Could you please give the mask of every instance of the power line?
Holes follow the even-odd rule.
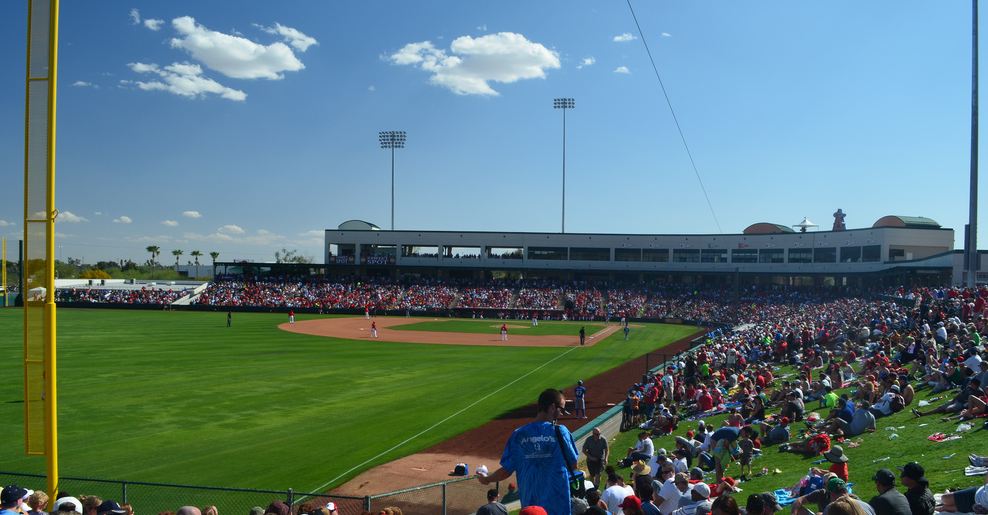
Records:
[[[641,39],[662,92],[666,101],[690,162],[719,232],[723,232],[713,206],[696,165],[691,151],[688,145],[683,131],[681,127],[670,99],[660,75],[633,7],[630,0],[626,0],[630,11],[635,23]]]

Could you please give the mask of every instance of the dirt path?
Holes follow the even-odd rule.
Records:
[[[498,329],[502,321],[492,319],[491,323],[495,325],[489,334],[434,331],[414,331],[390,329],[390,327],[412,323],[406,317],[379,317],[368,320],[362,317],[350,317],[346,318],[328,318],[279,324],[279,329],[295,333],[360,340],[371,339],[370,331],[371,321],[376,322],[380,341],[437,344],[526,347],[570,347],[580,345],[575,327],[573,336],[561,335],[546,335],[542,336],[519,334],[521,325],[509,325],[509,341],[501,341]],[[619,330],[620,325],[611,325],[587,337],[586,345],[590,346]],[[433,319],[440,322],[445,319]]]
[[[478,464],[485,464],[492,471],[496,470],[506,439],[515,428],[528,422],[535,416],[536,408],[534,403],[500,415],[495,419],[481,426],[463,433],[423,451],[379,466],[360,474],[350,481],[335,489],[333,493],[344,495],[369,495],[449,479],[448,474],[457,463],[468,463],[471,473]],[[662,354],[670,356],[688,349],[691,340],[704,331],[700,330],[695,334],[672,343],[652,353],[648,360],[644,355],[594,377],[586,379],[588,420],[592,420],[624,399],[628,387],[643,375],[647,363],[653,366],[659,363]],[[574,431],[588,421],[571,418],[567,418],[559,421]],[[567,398],[572,398],[574,384],[563,391]],[[458,336],[463,333],[432,333]],[[489,335],[475,335],[489,339]],[[539,339],[553,337],[529,337]]]

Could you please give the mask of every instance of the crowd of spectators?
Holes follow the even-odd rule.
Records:
[[[55,499],[51,499],[49,495],[40,490],[30,490],[14,483],[3,487],[0,491],[0,513],[8,515],[133,515],[141,507],[126,503],[121,504],[111,499],[105,500],[95,495],[83,495],[75,496],[66,491],[60,491]],[[257,506],[252,507],[243,515],[341,515],[341,508],[336,502],[323,500],[306,502],[293,505],[281,500],[274,500],[265,507]],[[200,507],[189,505],[179,507],[173,511],[160,511],[157,515],[219,515],[219,509],[214,505]],[[363,515],[403,515],[403,510],[396,506],[387,506],[375,511],[360,510],[349,513]]]
[[[793,504],[793,513],[820,512],[809,507],[846,501],[859,514],[933,515],[934,511],[988,513],[988,485],[946,493],[936,507],[919,462],[909,461],[895,474],[886,469],[868,470],[856,478],[849,474],[848,460],[840,443],[880,428],[884,417],[910,410],[917,419],[930,415],[982,425],[988,408],[988,342],[981,337],[987,329],[988,289],[919,288],[911,290],[900,289],[872,299],[828,297],[795,292],[771,293],[747,292],[738,304],[713,304],[706,294],[697,296],[690,309],[707,309],[736,324],[733,329],[708,333],[703,346],[677,357],[656,373],[647,375],[629,388],[625,405],[625,427],[640,427],[639,444],[629,451],[624,466],[642,459],[641,469],[657,471],[649,488],[634,487],[633,507],[651,503],[663,515],[717,512],[716,500],[735,491],[742,481],[751,477],[751,456],[776,445],[779,451],[819,457],[829,469],[812,468],[799,484],[769,494],[752,493],[747,500],[748,513],[776,513],[780,504]],[[847,483],[874,481],[879,494],[867,502],[848,494]],[[948,394],[922,411],[914,400],[916,390],[927,389]],[[690,473],[693,465],[714,473],[714,482],[693,497],[697,483]],[[651,437],[675,434],[676,450],[665,456],[655,450]],[[703,422],[710,416],[727,414],[719,428]],[[986,467],[988,457],[971,455],[971,467]],[[697,430],[683,431],[681,423],[699,420]],[[781,377],[774,376],[784,364],[797,372]],[[740,477],[730,477],[724,472],[728,465],[737,466]],[[906,487],[905,496],[894,488],[899,477]],[[744,511],[732,499],[730,503],[737,514]],[[600,485],[605,494],[613,485]],[[819,418],[809,412],[820,410]]]
[[[192,289],[184,289],[180,290],[149,287],[143,287],[139,289],[82,288],[62,288],[56,289],[56,302],[89,303],[134,304],[159,305],[168,305],[189,294]]]

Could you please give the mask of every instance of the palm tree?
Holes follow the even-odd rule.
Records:
[[[151,258],[149,262],[150,268],[150,273],[152,279],[153,277],[155,268],[155,264],[156,258],[160,253],[161,250],[159,246],[154,245],[146,247],[146,251],[151,254]]]
[[[199,257],[203,255],[204,254],[200,251],[198,250],[194,250],[190,252],[190,254],[194,259],[195,264],[198,268],[199,264]]]
[[[176,249],[171,252],[175,257],[175,261],[176,271],[179,265],[179,258],[183,253],[183,251],[179,249]]]
[[[215,251],[211,251],[209,254],[212,259],[213,265],[215,268],[216,261],[220,254],[219,252]]]
[[[151,254],[151,258],[150,263],[153,268],[156,258],[160,253],[160,247],[153,245],[146,247],[146,251]]]

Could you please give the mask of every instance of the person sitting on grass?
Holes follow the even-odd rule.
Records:
[[[777,425],[773,426],[766,422],[762,422],[758,425],[761,434],[766,435],[762,439],[763,445],[779,444],[788,442],[791,436],[789,425],[790,421],[788,417],[782,416]]]
[[[643,461],[647,463],[651,460],[654,453],[654,445],[650,437],[650,431],[641,431],[638,435],[638,439],[634,447],[628,449],[626,457],[620,463],[620,467],[629,467],[634,461]]]
[[[934,414],[945,413],[958,413],[966,408],[968,399],[972,395],[977,395],[980,391],[980,381],[976,378],[970,380],[964,388],[948,402],[925,412],[913,408],[912,413],[917,417],[921,417]]]
[[[985,484],[943,494],[940,500],[940,504],[936,506],[935,510],[939,512],[953,512],[968,513],[973,512],[979,514],[988,514],[988,474],[984,476]]]
[[[860,435],[866,432],[873,432],[877,429],[875,416],[870,410],[870,405],[868,401],[862,400],[859,408],[855,409],[850,423],[841,418],[836,418],[829,423],[825,428],[827,432],[836,436],[852,437]]]
[[[829,436],[825,433],[819,433],[801,441],[796,441],[789,443],[782,444],[778,447],[780,452],[790,452],[803,455],[809,457],[817,456],[829,450],[831,442]]]
[[[834,445],[830,450],[823,453],[824,458],[832,464],[826,471],[816,468],[812,469],[813,473],[822,476],[831,474],[847,482],[849,477],[848,457],[843,451],[842,447]]]
[[[836,504],[838,510],[843,502],[852,504],[850,513],[861,515],[876,515],[874,509],[867,503],[848,492],[846,481],[836,477],[830,477],[825,484],[825,488],[797,498],[792,505],[791,511],[793,515],[813,515],[814,512],[806,508],[806,504],[817,503],[821,508],[822,515],[838,515],[839,511],[835,511],[831,511],[831,506]],[[843,497],[844,501],[837,502]]]
[[[988,385],[982,385],[981,391],[968,397],[967,407],[960,412],[955,418],[959,421],[970,420],[984,415],[988,406]],[[948,421],[952,419],[952,415],[943,418]]]

